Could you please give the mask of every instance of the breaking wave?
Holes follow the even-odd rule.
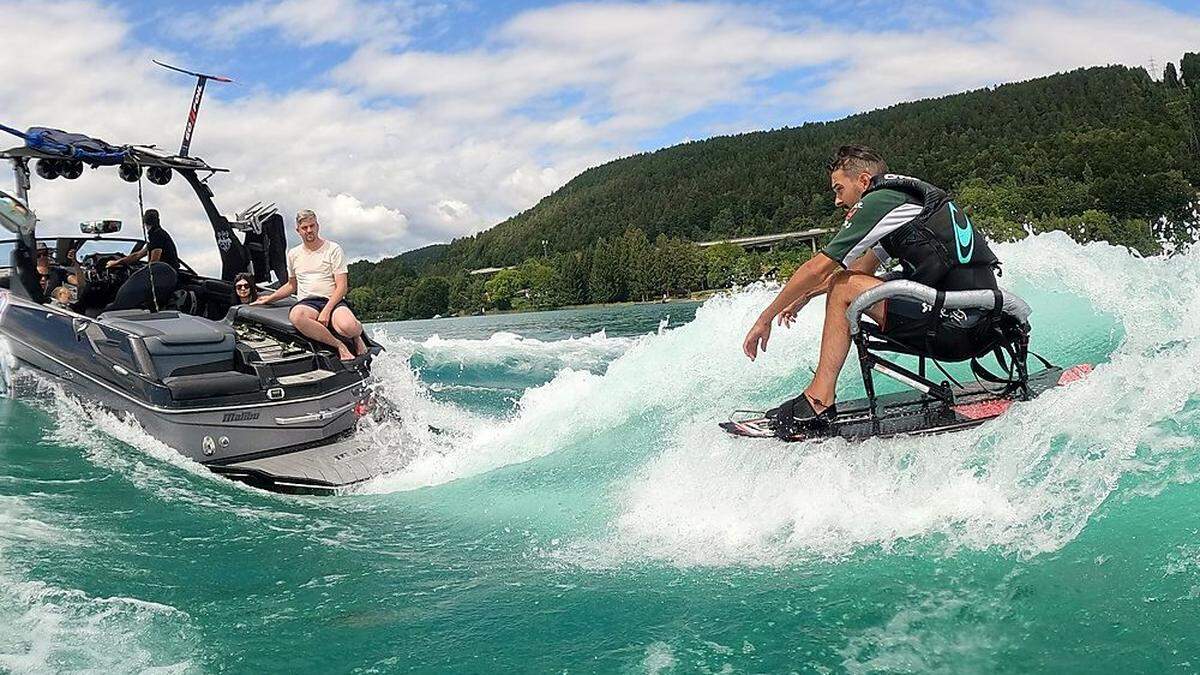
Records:
[[[1200,362],[1200,255],[1138,259],[1124,249],[1100,243],[1081,245],[1060,234],[1048,234],[997,247],[1006,264],[1004,282],[1027,298],[1035,310],[1034,348],[1057,363],[1098,362],[1093,377],[1013,408],[1011,414],[977,429],[938,437],[792,445],[727,437],[714,428],[736,406],[765,407],[803,386],[816,362],[822,308],[810,307],[791,331],[776,330],[766,356],[751,364],[739,353],[742,333],[776,290],[759,286],[709,300],[686,326],[629,340],[604,369],[566,359],[554,378],[526,390],[499,423],[430,400],[421,381],[406,375],[409,414],[449,431],[424,449],[419,444],[402,471],[375,481],[370,490],[383,492],[436,485],[557,453],[621,454],[628,469],[608,484],[611,497],[598,532],[581,533],[554,555],[573,563],[606,566],[633,560],[654,560],[683,565],[781,564],[811,556],[840,557],[864,547],[892,548],[919,542],[945,550],[995,547],[1024,556],[1055,550],[1073,539],[1125,479],[1140,483],[1190,479],[1197,473],[1187,456],[1200,434],[1200,389],[1192,369]],[[519,341],[509,356],[517,362],[541,360],[537,347]],[[471,360],[506,337],[455,346]],[[838,386],[841,398],[861,395],[861,384],[848,372]]]
[[[1080,245],[1054,232],[996,247],[1006,266],[1002,282],[1028,299],[1034,310],[1034,349],[1058,364],[1097,363],[1092,377],[1015,407],[1003,418],[973,430],[931,438],[790,444],[729,438],[714,426],[737,407],[768,408],[804,385],[816,363],[822,307],[814,302],[791,330],[776,329],[766,354],[751,364],[739,351],[744,331],[777,290],[759,285],[711,298],[687,325],[634,337],[592,336],[550,341],[501,332],[482,340],[432,338],[416,340],[382,334],[387,350],[376,362],[379,391],[393,415],[363,430],[363,438],[390,448],[396,471],[371,482],[362,492],[380,494],[489,478],[479,489],[541,494],[549,501],[587,494],[587,517],[563,526],[560,545],[544,553],[558,563],[604,567],[640,561],[684,566],[789,564],[806,558],[835,559],[868,548],[989,549],[1025,556],[1056,550],[1072,540],[1123,484],[1122,499],[1200,476],[1200,465],[1189,457],[1200,436],[1200,387],[1194,374],[1200,349],[1200,252],[1167,258],[1142,258],[1103,243]],[[126,426],[104,424],[101,431],[156,458],[143,481],[153,489],[173,493],[186,487],[158,477],[166,465],[196,467]],[[838,385],[840,398],[861,396],[861,385],[849,368]],[[90,428],[63,424],[64,440],[87,446]],[[465,404],[458,398],[482,392],[503,392]],[[521,472],[495,473],[516,464],[527,464]],[[225,493],[217,501],[238,501],[238,493]]]

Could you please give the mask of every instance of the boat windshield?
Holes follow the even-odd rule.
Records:
[[[84,241],[76,252],[77,259],[82,259],[87,256],[93,254],[107,254],[118,253],[126,255],[132,252],[140,242],[124,240],[91,239]]]
[[[113,239],[70,237],[61,238],[41,238],[37,239],[39,246],[47,246],[52,250],[56,250],[62,247],[64,257],[74,246],[79,247],[75,252],[75,260],[81,260],[89,255],[96,254],[105,255],[114,254],[127,255],[140,246],[143,241],[134,239]],[[11,266],[11,256],[17,242],[12,239],[0,240],[0,276],[7,276],[6,272]],[[59,259],[59,264],[73,264],[69,259]]]

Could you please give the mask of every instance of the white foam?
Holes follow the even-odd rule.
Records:
[[[649,675],[657,675],[669,671],[677,665],[677,661],[671,648],[666,642],[658,641],[647,646],[645,650],[645,656],[642,662],[643,669]]]
[[[1122,477],[1150,463],[1177,462],[1188,450],[1179,444],[1152,445],[1161,435],[1157,423],[1179,413],[1200,391],[1193,369],[1200,362],[1198,258],[1136,259],[1108,245],[1079,246],[1061,236],[1043,236],[1001,249],[1010,279],[1041,286],[1038,290],[1069,293],[1116,319],[1126,335],[1122,344],[1088,379],[1013,408],[1009,414],[978,429],[931,438],[792,444],[727,438],[713,431],[723,394],[705,386],[709,366],[732,391],[759,380],[756,368],[711,348],[707,356],[689,355],[706,364],[706,374],[685,371],[686,386],[669,389],[655,379],[683,365],[667,362],[660,373],[632,379],[622,365],[638,361],[635,349],[612,365],[605,379],[616,377],[629,386],[645,379],[663,395],[657,404],[677,414],[693,409],[665,435],[661,452],[647,447],[648,459],[618,492],[616,514],[603,536],[582,539],[556,555],[581,564],[606,566],[651,559],[680,565],[783,564],[807,557],[840,557],[867,546],[889,548],[913,539],[937,542],[943,549],[996,547],[1024,556],[1055,550],[1072,540],[1111,494]],[[748,296],[759,308],[763,300],[754,293],[718,303],[737,328],[708,323],[703,309],[696,322],[717,341],[738,344],[747,313],[734,308]],[[779,344],[776,337],[771,346],[783,348],[791,371],[815,358],[816,340]],[[692,397],[708,399],[708,410],[683,404]],[[804,314],[804,323],[813,332],[820,314]],[[634,393],[623,398],[636,406],[645,400]]]
[[[496,366],[515,372],[556,371],[569,366],[578,369],[602,370],[607,363],[625,351],[636,340],[632,338],[608,337],[603,330],[585,337],[546,341],[501,331],[483,340],[447,339],[435,334],[424,340],[420,341],[390,335],[385,331],[378,337],[389,351],[397,352],[406,359],[419,354],[427,368],[455,367],[461,369]]]
[[[632,339],[621,355],[611,362],[603,374],[569,368],[560,371],[549,383],[526,390],[518,402],[516,414],[503,422],[468,420],[468,424],[453,424],[457,442],[434,453],[420,452],[401,473],[379,479],[370,488],[377,492],[435,485],[541,457],[611,429],[619,428],[649,415],[664,416],[715,408],[728,410],[762,386],[791,371],[797,363],[816,364],[811,354],[799,348],[804,338],[813,339],[820,327],[799,326],[789,340],[782,340],[754,364],[744,364],[740,357],[741,333],[774,292],[760,285],[740,294],[715,297],[699,309],[695,321],[676,329]]]
[[[180,650],[190,651],[182,631],[189,619],[185,613],[163,604],[132,597],[93,597],[79,590],[60,588],[49,583],[29,579],[29,573],[16,569],[20,551],[32,545],[40,557],[50,550],[93,545],[83,532],[51,522],[32,500],[50,497],[0,497],[0,627],[0,671],[16,673],[44,673],[69,671],[130,672],[159,667],[160,672],[185,672],[191,668],[190,660]]]

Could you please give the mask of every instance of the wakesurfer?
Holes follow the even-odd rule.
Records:
[[[944,191],[919,179],[891,174],[881,155],[861,144],[840,147],[827,167],[836,206],[847,210],[842,228],[819,253],[798,268],[772,303],[759,316],[744,339],[743,350],[751,360],[766,349],[774,321],[789,327],[797,314],[812,298],[828,293],[818,364],[813,379],[801,395],[784,405],[780,435],[827,427],[836,417],[836,382],[852,343],[847,308],[861,294],[885,281],[874,274],[882,266],[898,261],[904,278],[944,291],[995,289],[999,262],[985,240]],[[888,339],[911,346],[915,353],[965,351],[961,343],[976,341],[984,312],[975,310],[935,311],[927,304],[903,298],[892,298],[872,305],[866,312]]]

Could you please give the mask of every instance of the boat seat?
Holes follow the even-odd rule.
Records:
[[[150,313],[144,310],[123,310],[103,313],[98,319],[111,326],[140,338],[151,358],[160,377],[227,370],[233,370],[236,337],[232,327],[226,324],[172,311]]]
[[[174,400],[192,400],[216,396],[224,396],[256,392],[262,389],[258,376],[232,371],[165,377],[163,382]]]
[[[100,320],[129,333],[145,338],[154,338],[165,344],[206,344],[222,342],[226,337],[234,333],[225,324],[204,319],[175,311],[150,312],[146,310],[133,309],[106,312],[98,316]]]
[[[880,339],[867,343],[869,347],[950,362],[963,361],[980,356],[1004,344],[1012,335],[1000,326],[1016,327],[1028,334],[1031,309],[1025,301],[1014,293],[1005,289],[989,290],[938,291],[933,288],[913,281],[900,279],[887,281],[865,291],[852,301],[846,312],[851,335],[856,336],[861,332],[870,338]],[[933,343],[903,343],[889,338],[873,324],[860,321],[867,309],[881,301],[893,298],[902,298],[921,302],[933,309],[938,306],[939,295],[941,306],[947,310],[980,310],[988,312],[999,310],[999,323],[986,322],[973,334],[973,338],[951,348]]]
[[[939,291],[931,287],[909,280],[890,280],[869,289],[858,296],[847,309],[846,316],[850,323],[850,333],[853,335],[859,333],[861,316],[872,306],[881,301],[890,298],[906,298],[926,303],[932,306],[936,300]],[[995,294],[990,290],[945,291],[943,307],[947,309],[974,309],[991,310],[995,305]],[[1001,297],[1001,311],[1022,324],[1027,324],[1032,311],[1028,304],[1016,294],[1002,288],[997,290]]]
[[[291,309],[296,303],[295,298],[290,297],[268,305],[234,305],[229,311],[225,320],[230,326],[235,320],[251,321],[269,328],[289,333],[295,333],[296,330],[289,317]]]

